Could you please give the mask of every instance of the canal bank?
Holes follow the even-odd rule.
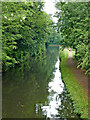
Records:
[[[71,69],[69,68],[68,64],[67,60],[68,62],[68,54],[69,56],[67,49],[63,50],[61,49],[63,48],[60,48],[59,53],[59,57],[61,61],[60,66],[61,73],[62,75],[62,79],[64,82],[69,93],[69,95],[73,102],[74,112],[80,115],[82,119],[83,118],[88,118],[88,97],[80,83],[78,82],[74,74],[73,74]]]

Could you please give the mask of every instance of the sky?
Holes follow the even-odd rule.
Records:
[[[53,14],[54,16],[56,11],[55,4],[56,0],[44,0],[45,2],[45,4],[44,9],[46,13],[51,14],[52,14],[52,17],[53,21],[56,23],[57,22],[57,18],[55,17],[53,17]]]

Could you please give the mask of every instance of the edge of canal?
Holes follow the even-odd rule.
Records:
[[[85,93],[85,92],[82,87],[77,81],[74,75],[70,69],[67,63],[68,57],[68,51],[64,49],[64,51],[61,47],[59,50],[59,51],[60,66],[59,67],[61,72],[61,76],[63,81],[65,84],[66,88],[69,93],[69,95],[71,99],[73,102],[74,112],[79,115],[80,115],[81,120],[82,119],[86,119],[84,120],[88,119],[88,97]]]

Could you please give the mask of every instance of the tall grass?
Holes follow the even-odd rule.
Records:
[[[74,111],[78,114],[80,114],[81,118],[88,118],[88,97],[80,84],[79,84],[74,75],[70,69],[67,63],[68,55],[68,51],[64,50],[63,51],[60,47],[59,53],[59,57],[61,61],[60,66],[61,73],[62,75],[62,79],[64,82],[68,91],[70,94],[69,94],[73,102]]]

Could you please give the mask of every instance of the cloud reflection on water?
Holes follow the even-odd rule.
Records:
[[[48,102],[46,106],[42,106],[41,108],[43,112],[43,116],[44,115],[48,118],[54,118],[55,116],[55,119],[58,114],[59,116],[59,114],[58,110],[61,104],[61,100],[59,96],[63,91],[64,87],[64,83],[63,83],[61,78],[61,74],[59,70],[59,64],[60,62],[58,57],[58,60],[55,65],[56,70],[57,71],[53,72],[54,76],[54,80],[53,78],[51,82],[49,82],[48,87],[49,96],[48,97]]]

